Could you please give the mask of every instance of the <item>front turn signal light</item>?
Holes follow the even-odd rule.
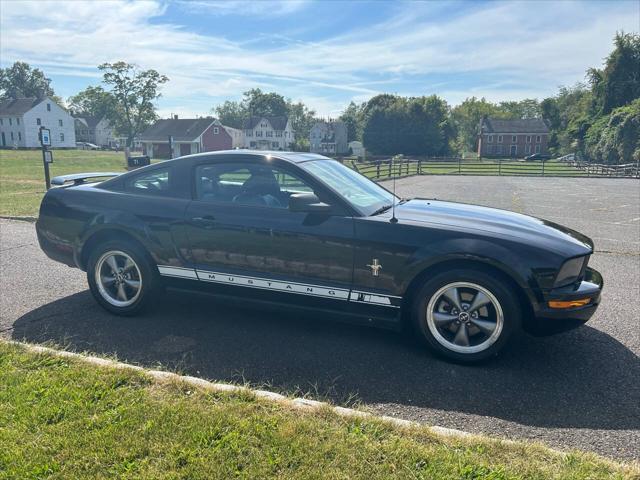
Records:
[[[562,309],[580,307],[589,304],[591,300],[590,298],[586,298],[582,299],[573,300],[565,301],[549,301],[548,304],[550,308],[558,309]]]

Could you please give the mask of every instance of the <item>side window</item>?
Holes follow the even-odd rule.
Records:
[[[171,188],[171,168],[166,168],[140,175],[129,180],[125,185],[125,189],[130,192],[135,193],[162,196],[170,196]]]
[[[196,198],[200,201],[280,208],[288,208],[290,194],[299,193],[312,193],[313,189],[303,181],[294,175],[284,171],[266,165],[233,163],[235,164],[228,164],[200,165],[195,168],[195,182]]]

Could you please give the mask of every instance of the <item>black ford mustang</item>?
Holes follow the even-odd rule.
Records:
[[[299,153],[234,151],[198,154],[156,164],[120,175],[91,173],[57,177],[42,203],[36,229],[41,247],[50,258],[86,271],[91,293],[104,308],[116,314],[131,315],[152,304],[163,286],[203,290],[222,295],[234,295],[257,302],[277,302],[292,307],[312,308],[368,324],[397,328],[410,324],[430,348],[450,359],[470,363],[496,354],[520,330],[547,335],[580,325],[589,319],[599,304],[603,281],[599,273],[587,266],[594,244],[584,235],[547,221],[497,209],[426,199],[399,199],[385,189],[338,162],[318,155]],[[90,178],[113,177],[99,183],[86,183]]]

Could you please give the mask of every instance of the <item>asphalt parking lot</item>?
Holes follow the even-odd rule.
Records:
[[[400,179],[396,186],[398,194],[485,204],[531,214],[572,227],[594,238],[597,251],[590,262],[605,277],[605,291],[600,309],[586,327],[548,338],[525,337],[498,359],[478,367],[457,366],[436,359],[405,336],[276,311],[266,312],[209,298],[173,293],[167,295],[153,312],[137,318],[120,318],[107,314],[90,297],[83,272],[52,262],[39,249],[32,223],[0,219],[0,336],[32,342],[51,342],[73,350],[116,355],[119,359],[148,366],[163,365],[189,374],[222,381],[243,381],[281,392],[309,392],[311,396],[348,404],[355,399],[376,411],[421,422],[517,439],[535,439],[561,449],[580,448],[618,459],[640,459],[640,223],[640,183],[636,180],[434,176]]]

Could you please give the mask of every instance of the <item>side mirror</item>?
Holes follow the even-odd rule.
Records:
[[[316,195],[312,193],[301,193],[297,194],[292,194],[289,198],[289,210],[293,212],[318,213],[329,213],[331,210],[331,206],[320,201]]]

